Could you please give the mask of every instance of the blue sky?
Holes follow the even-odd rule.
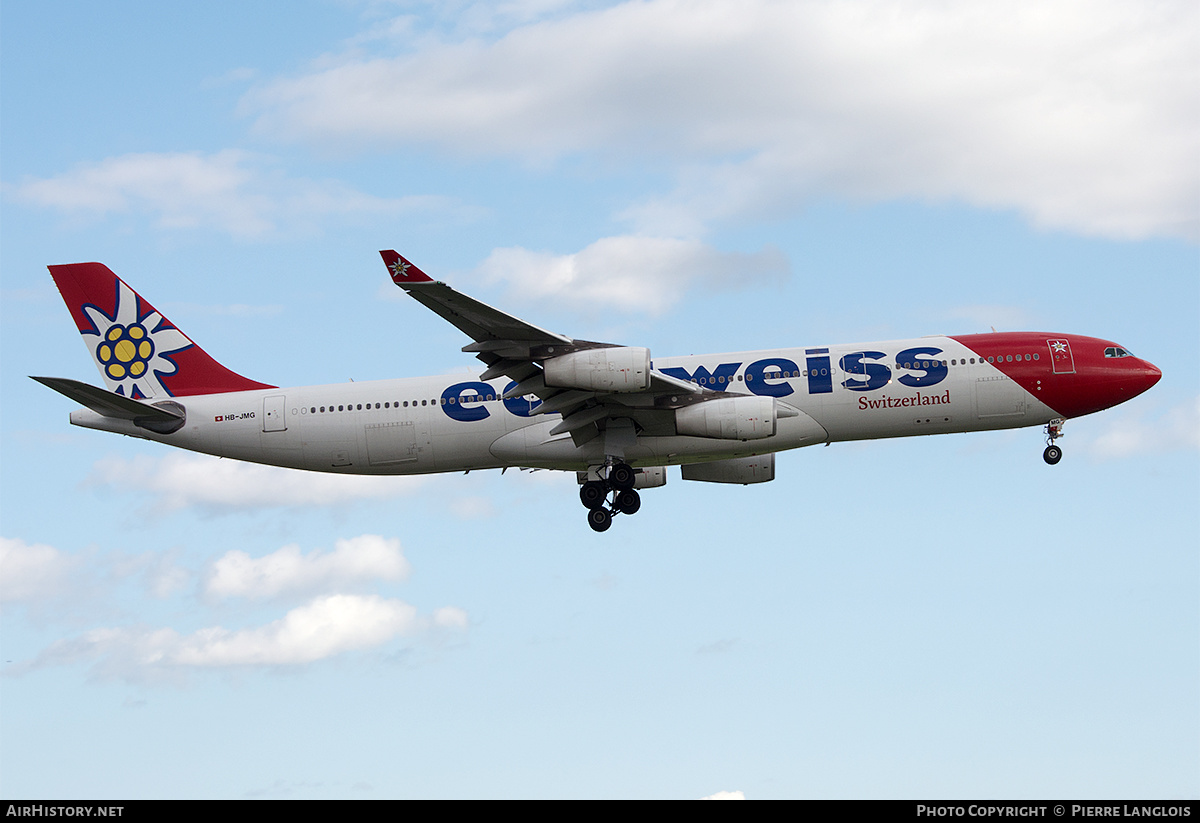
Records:
[[[0,535],[1,543],[0,793],[7,797],[709,797],[1196,797],[1200,792],[1200,369],[1200,171],[1195,4],[992,3],[396,3],[348,1],[247,5],[46,2],[0,5]],[[332,478],[232,463],[68,426],[69,402],[27,379],[31,373],[98,381],[44,266],[100,259],[221,361],[246,376],[283,386],[475,370],[460,333],[390,286],[376,250],[396,247],[432,275],[536,324],[577,337],[649,346],[656,356],[1030,328],[1112,338],[1163,369],[1162,382],[1127,405],[1067,423],[1062,464],[1046,467],[1038,429],[836,445],[780,455],[774,483],[734,488],[671,479],[603,536],[587,530],[572,476],[512,471],[411,479]]]

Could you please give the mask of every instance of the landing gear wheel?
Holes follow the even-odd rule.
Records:
[[[615,508],[623,514],[631,515],[636,513],[640,508],[641,503],[640,497],[636,491],[632,490],[625,490],[618,493],[615,500]]]
[[[1046,463],[1050,465],[1055,465],[1062,459],[1062,449],[1054,445],[1048,445],[1044,451],[1043,458]]]
[[[587,516],[589,526],[596,532],[604,532],[611,526],[612,516],[605,508],[597,508],[590,511]]]
[[[611,467],[608,476],[608,481],[613,488],[619,490],[631,490],[636,480],[634,469],[625,463],[617,463]]]
[[[590,510],[594,510],[603,507],[605,503],[607,495],[607,489],[606,484],[600,481],[587,481],[580,488],[580,499],[583,505]]]

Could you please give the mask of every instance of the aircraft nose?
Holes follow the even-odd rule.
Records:
[[[1123,392],[1128,394],[1122,399],[1126,400],[1139,395],[1153,387],[1161,378],[1162,374],[1160,369],[1148,362],[1139,358],[1135,363],[1130,363],[1131,369],[1122,380]]]
[[[1139,386],[1138,393],[1144,392],[1155,385],[1161,379],[1162,375],[1161,370],[1148,361],[1142,360],[1141,363],[1142,367],[1140,375],[1141,386]]]

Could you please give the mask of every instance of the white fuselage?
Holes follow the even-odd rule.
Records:
[[[605,438],[599,436],[577,448],[569,433],[548,434],[562,419],[558,414],[530,415],[537,398],[499,399],[512,382],[504,378],[486,383],[456,375],[286,388],[170,398],[186,409],[186,425],[171,434],[159,434],[85,410],[72,413],[71,423],[150,439],[186,449],[236,459],[300,469],[357,474],[412,474],[519,466],[581,471],[605,460]],[[770,396],[801,413],[779,419],[774,436],[745,441],[675,435],[672,410],[655,411],[662,424],[644,427],[624,458],[634,466],[663,466],[769,453],[825,442],[1043,425],[1059,415],[964,345],[946,336],[901,341],[654,359],[654,369],[728,394]]]

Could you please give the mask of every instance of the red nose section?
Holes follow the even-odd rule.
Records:
[[[955,337],[1026,390],[1031,395],[1064,418],[1074,418],[1118,405],[1148,390],[1161,379],[1161,371],[1152,364],[1131,355],[1125,349],[1109,341],[1076,335],[1036,333],[994,333]]]
[[[1071,418],[1103,410],[1127,401],[1148,390],[1161,379],[1161,371],[1150,363],[1131,357],[1124,362],[1113,364],[1082,365],[1077,373],[1063,380],[1058,376],[1052,377],[1050,383],[1059,382],[1063,390],[1054,393],[1053,402],[1048,404],[1064,417]]]
[[[1133,391],[1131,397],[1142,393],[1157,384],[1162,376],[1161,370],[1147,361],[1139,360],[1141,368],[1134,381]]]

